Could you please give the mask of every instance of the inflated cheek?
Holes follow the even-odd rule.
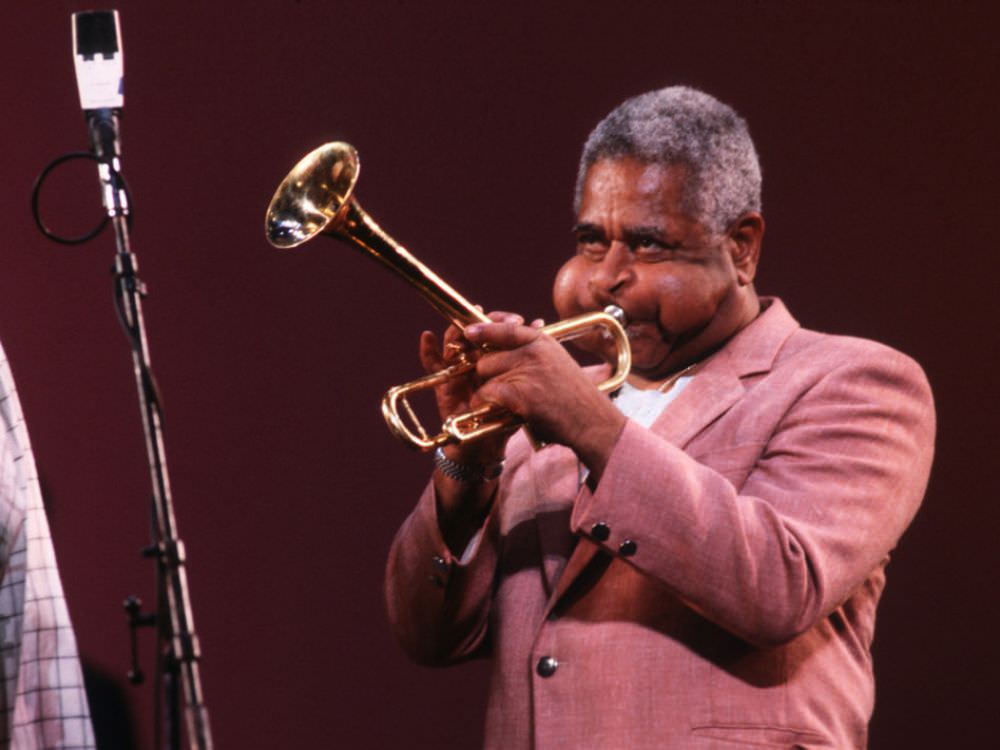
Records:
[[[677,333],[678,329],[684,330],[685,322],[691,312],[691,299],[689,282],[674,275],[663,275],[655,282],[655,297],[658,307],[658,317],[662,328],[666,331]]]
[[[561,319],[581,313],[589,306],[587,300],[588,294],[585,276],[579,262],[581,258],[575,257],[569,260],[561,267],[556,276],[553,287],[553,303]]]
[[[578,257],[574,257],[565,263],[556,275],[553,290],[553,302],[560,319],[570,318],[593,309],[595,305],[587,283],[588,276],[584,262]],[[610,347],[600,336],[598,330],[593,331],[573,339],[572,348],[584,351],[610,361]]]
[[[659,316],[662,328],[675,336],[701,328],[714,316],[726,292],[726,286],[721,281],[719,274],[713,273],[712,269],[700,267],[687,268],[683,275],[673,275],[661,278],[658,282]]]

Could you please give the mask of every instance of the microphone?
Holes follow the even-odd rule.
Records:
[[[120,150],[119,119],[124,102],[123,89],[124,60],[121,39],[118,10],[77,12],[72,14],[73,49],[75,70],[81,105],[87,122],[92,152],[97,161],[102,190],[102,200],[110,216],[122,216],[128,213],[127,199],[119,177],[120,165],[119,160]]]

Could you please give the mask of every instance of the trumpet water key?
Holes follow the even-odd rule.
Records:
[[[348,143],[332,142],[319,147],[300,160],[277,188],[266,213],[265,230],[268,241],[277,248],[296,248],[319,234],[341,240],[366,253],[403,278],[451,322],[461,329],[475,322],[490,322],[487,316],[393,239],[363,210],[352,195],[361,169],[357,153]],[[411,393],[432,388],[450,378],[462,376],[475,366],[469,358],[463,358],[453,366],[390,389],[382,399],[382,413],[390,430],[412,448],[427,451],[444,444],[467,442],[520,423],[516,416],[499,407],[488,405],[446,419],[437,433],[428,434],[406,399]],[[597,386],[602,392],[611,392],[620,387],[631,368],[631,354],[622,311],[612,305],[603,312],[591,312],[544,326],[541,331],[563,342],[599,329],[612,339],[616,350],[611,376]]]

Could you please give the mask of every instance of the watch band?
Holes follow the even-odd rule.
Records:
[[[435,449],[433,456],[435,466],[445,475],[458,482],[467,483],[475,483],[498,478],[503,471],[504,463],[502,459],[496,463],[486,466],[458,463],[448,458],[440,446]]]

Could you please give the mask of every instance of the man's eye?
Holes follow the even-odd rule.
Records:
[[[667,260],[673,257],[678,246],[673,244],[669,244],[660,238],[652,236],[639,236],[634,241],[633,246],[633,252],[637,260],[641,262],[658,262]]]
[[[668,251],[662,242],[652,237],[645,237],[636,240],[633,251],[637,260],[642,261],[651,261],[661,259]]]
[[[582,235],[577,238],[577,245],[578,253],[588,258],[594,259],[602,257],[606,254],[608,247],[598,237]]]

